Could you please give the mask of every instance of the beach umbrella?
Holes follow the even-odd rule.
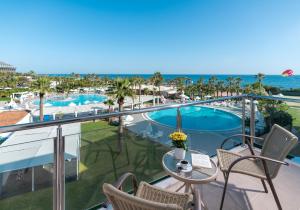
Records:
[[[124,120],[128,122],[130,122],[134,120],[134,118],[130,115],[126,115]]]
[[[71,107],[76,107],[76,104],[72,102],[68,105]]]
[[[289,77],[294,75],[294,74],[293,70],[289,69],[288,69],[284,71],[283,71],[281,75],[285,77]]]
[[[183,94],[182,95],[181,93],[180,98],[189,99],[189,97],[187,95]]]
[[[181,131],[182,125],[182,119],[179,107],[177,110],[176,125],[176,129],[179,131]]]

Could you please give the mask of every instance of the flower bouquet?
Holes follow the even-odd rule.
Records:
[[[176,159],[184,159],[187,147],[186,145],[187,135],[184,133],[180,131],[175,131],[169,135],[169,137],[172,141],[173,146],[175,147],[175,151],[174,155]]]

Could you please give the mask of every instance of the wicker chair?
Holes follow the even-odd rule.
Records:
[[[183,210],[190,209],[192,205],[192,195],[187,193],[176,193],[164,190],[154,186],[150,185],[145,182],[141,182],[138,187],[136,177],[131,173],[126,173],[113,185],[105,183],[103,185],[103,193],[107,196],[108,200],[105,205],[107,207],[111,203],[114,210]],[[132,177],[133,189],[134,195],[132,195],[122,191],[122,185],[127,178]]]
[[[223,191],[220,208],[222,210],[230,172],[239,173],[252,176],[261,179],[262,184],[266,193],[268,193],[267,186],[266,188],[265,179],[269,185],[279,210],[282,209],[281,205],[276,192],[273,184],[272,179],[276,177],[281,166],[282,165],[287,165],[289,163],[283,162],[286,157],[291,149],[297,144],[298,138],[287,130],[275,124],[272,128],[270,132],[265,139],[260,138],[241,134],[235,135],[225,139],[222,144],[220,149],[217,150],[218,163],[222,172],[224,176],[225,181],[225,185]],[[225,143],[230,139],[237,136],[246,136],[246,144],[248,145],[251,155],[244,156],[231,152],[222,149]],[[260,155],[255,155],[253,149],[249,140],[249,138],[253,138],[259,140],[264,140],[263,146]]]

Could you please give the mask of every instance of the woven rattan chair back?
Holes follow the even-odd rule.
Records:
[[[113,207],[114,210],[182,210],[182,208],[175,204],[165,204],[151,201],[134,196],[124,192],[114,187],[113,185],[104,183],[103,188],[103,190],[105,194],[111,203]]]
[[[265,140],[262,148],[261,155],[270,158],[282,161],[284,160],[292,148],[297,144],[298,138],[293,134],[287,130],[276,124],[274,124],[270,132],[267,136]],[[279,169],[281,165],[270,161],[266,161],[270,175],[271,179],[277,176]]]

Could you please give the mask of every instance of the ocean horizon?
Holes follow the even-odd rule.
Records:
[[[200,78],[204,78],[205,82],[206,81],[212,76],[216,76],[218,80],[226,80],[226,78],[231,77],[239,77],[243,80],[241,82],[242,86],[254,83],[256,80],[256,75],[249,75],[229,74],[162,74],[163,77],[165,81],[171,80],[177,77],[185,77],[189,78],[195,83]],[[295,89],[300,88],[300,75],[296,75],[288,77],[285,77],[281,75],[265,75],[264,79],[263,80],[263,84],[265,85],[277,87],[283,89],[291,89],[291,88]],[[111,79],[117,78],[119,77],[123,78],[127,77],[127,78],[139,76],[145,79],[149,79],[153,74],[96,74],[97,76],[102,77],[107,77]],[[54,77],[54,76],[59,77],[66,77],[71,75],[69,74],[46,74],[46,75]],[[82,76],[88,75],[86,74],[79,74]]]

